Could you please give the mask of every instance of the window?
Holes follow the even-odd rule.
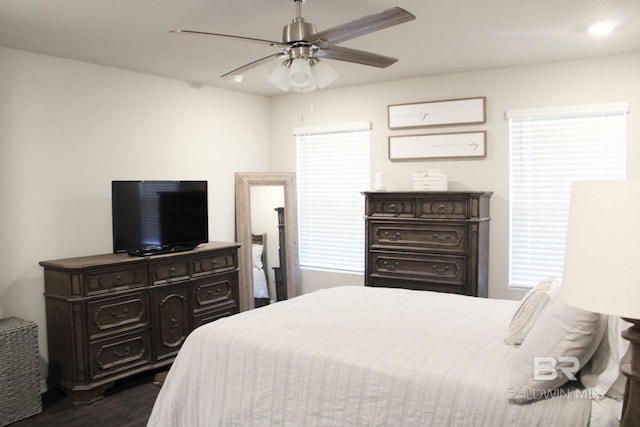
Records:
[[[625,178],[626,174],[626,114],[629,107],[625,104],[606,104],[556,109],[515,110],[508,112],[510,140],[510,234],[509,285],[517,287],[531,287],[545,278],[553,276],[561,280],[562,274],[571,186],[571,182],[580,180]]]
[[[297,177],[300,263],[301,267],[360,272],[364,272],[364,196],[360,193],[370,187],[370,122],[330,126],[299,128],[294,130],[297,142]]]

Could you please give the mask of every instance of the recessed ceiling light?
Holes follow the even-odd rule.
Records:
[[[242,82],[243,80],[243,75],[231,75],[230,78],[232,82],[238,84]]]
[[[598,22],[591,25],[588,30],[591,35],[596,36],[603,36],[611,33],[616,26],[616,23],[611,21],[601,21],[603,22]]]

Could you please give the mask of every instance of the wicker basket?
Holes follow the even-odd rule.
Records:
[[[37,325],[33,322],[12,317],[0,320],[0,427],[42,412],[42,404],[40,390],[40,365],[38,345]]]

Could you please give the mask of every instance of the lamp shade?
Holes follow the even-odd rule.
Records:
[[[324,88],[336,80],[338,74],[328,63],[323,61],[319,61],[313,66],[312,70],[315,82],[320,89]]]
[[[585,310],[636,319],[640,318],[640,177],[622,180],[591,181],[575,182],[572,188],[563,278],[559,297],[569,304]]]
[[[295,92],[304,93],[311,92],[317,89],[316,85],[315,80],[312,75],[312,77],[308,85],[307,86],[301,87],[294,87]]]
[[[292,62],[289,68],[289,83],[295,88],[303,88],[307,86],[311,83],[312,76],[311,71],[311,67],[307,59],[303,58],[297,58],[292,60]]]
[[[289,88],[289,69],[285,64],[281,64],[273,70],[270,75],[268,81],[273,85],[286,92]]]

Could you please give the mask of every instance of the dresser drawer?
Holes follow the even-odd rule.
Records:
[[[97,379],[103,377],[149,363],[151,360],[151,342],[149,329],[145,329],[139,331],[103,340],[93,342],[90,346],[90,353],[91,362],[90,367],[91,371],[90,375],[92,379]]]
[[[229,274],[221,274],[197,279],[194,281],[193,290],[194,312],[198,312],[205,309],[209,309],[218,307],[221,308],[230,305],[235,306],[235,300],[234,291],[236,287],[236,275],[231,273]]]
[[[195,328],[222,318],[230,316],[237,313],[238,311],[237,307],[232,306],[221,309],[204,311],[199,314],[194,316],[194,328]]]
[[[101,334],[112,333],[137,327],[145,326],[149,324],[149,297],[147,293],[136,293],[125,296],[113,298],[105,298],[89,302],[87,305],[89,335],[91,339],[95,338]]]
[[[461,198],[433,197],[426,199],[418,199],[417,217],[422,218],[435,218],[458,219],[465,219],[469,217],[468,198]]]
[[[234,271],[238,268],[237,253],[238,252],[234,251],[233,252],[213,254],[205,257],[200,257],[193,260],[193,270],[194,276],[230,271]]]
[[[446,255],[440,256],[428,254],[417,254],[413,253],[409,254],[379,252],[371,251],[369,254],[369,267],[371,276],[380,276],[403,279],[431,281],[442,284],[447,284],[459,286],[464,285],[466,280],[467,258],[463,256]]]
[[[415,199],[411,198],[393,198],[377,199],[378,198],[367,201],[367,214],[372,217],[394,217],[398,218],[405,217],[412,218],[416,216],[416,206]]]
[[[368,285],[366,286],[391,288],[408,289],[422,291],[426,291],[452,293],[464,295],[470,295],[470,290],[465,286],[459,286],[451,284],[430,282],[422,280],[417,280],[397,279],[385,277],[372,277]]]
[[[136,267],[121,269],[95,270],[85,274],[85,279],[87,295],[96,295],[115,291],[138,288],[146,286],[147,278],[147,271],[144,265]]]
[[[160,262],[151,264],[151,271],[153,283],[156,285],[165,283],[185,280],[189,280],[191,276],[190,263],[188,259]]]
[[[425,250],[449,253],[466,253],[468,248],[467,225],[462,225],[450,224],[445,225],[439,224],[426,224],[410,225],[399,223],[370,221],[369,230],[369,243],[373,249],[384,247],[387,248],[403,248],[416,250]]]

